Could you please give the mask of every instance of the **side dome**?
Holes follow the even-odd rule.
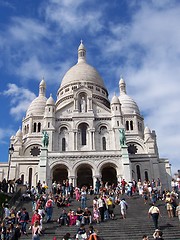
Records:
[[[140,111],[136,103],[132,98],[125,94],[123,96],[122,94],[119,98],[121,105],[121,107],[123,114],[133,114],[135,113],[140,115]]]
[[[18,138],[22,138],[23,134],[21,129],[19,127],[19,129],[16,133],[16,137]]]
[[[42,115],[44,114],[47,98],[44,96],[39,96],[33,100],[28,109],[26,113],[26,117],[32,115]]]
[[[95,68],[88,64],[87,65],[86,58],[86,50],[82,42],[82,40],[78,48],[78,60],[77,64],[72,67],[67,71],[62,80],[60,88],[64,87],[65,85],[69,85],[75,83],[87,82],[92,83],[104,88],[105,87],[104,84],[103,80]]]
[[[55,105],[55,102],[52,96],[52,93],[49,98],[47,100],[46,105]]]
[[[120,93],[119,100],[121,104],[121,107],[123,114],[133,114],[135,113],[140,115],[140,111],[138,106],[136,102],[129,96],[127,95],[126,90],[126,85],[124,80],[121,76],[121,78],[119,82]]]
[[[28,109],[26,113],[26,117],[30,116],[31,115],[43,115],[45,111],[45,109],[47,98],[45,96],[46,85],[44,79],[40,82],[39,87],[39,96],[33,100]]]
[[[114,95],[112,99],[111,104],[120,104],[119,98],[115,95]]]

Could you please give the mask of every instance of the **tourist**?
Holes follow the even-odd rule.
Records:
[[[80,201],[81,193],[80,195],[80,190],[77,186],[75,189],[75,191],[76,201]]]
[[[69,220],[69,225],[71,225],[69,226],[76,225],[77,217],[78,216],[76,216],[74,211],[70,211],[68,214]]]
[[[26,228],[27,224],[29,221],[29,214],[26,210],[26,208],[22,208],[22,212],[21,210],[20,215],[19,222],[20,220],[22,234],[23,234],[27,235]]]
[[[18,223],[15,228],[14,233],[12,239],[13,240],[18,240],[21,236],[21,225]]]
[[[81,223],[82,222],[84,211],[80,208],[82,207],[78,207],[76,212],[77,220]]]
[[[33,226],[32,227],[32,240],[40,240],[40,236],[39,223],[38,221],[35,221]]]
[[[63,238],[62,240],[72,240],[71,235],[70,237],[70,233],[66,233]]]
[[[173,217],[173,210],[172,201],[170,193],[167,193],[165,200],[167,212],[168,213],[168,217],[171,218]]]
[[[86,208],[86,199],[87,201],[86,193],[87,195],[86,191],[86,187],[84,185],[81,190],[81,208],[84,209]]]
[[[120,211],[123,219],[127,218],[126,217],[126,216],[128,205],[124,198],[122,199],[121,199],[119,204],[120,208]]]
[[[95,183],[95,194],[99,194],[100,186],[101,188],[101,183],[99,179],[97,178],[96,182]]]
[[[149,240],[148,236],[147,235],[143,235],[143,236],[142,240]]]
[[[58,219],[59,226],[65,225],[68,226],[69,224],[69,218],[67,214],[65,209],[63,209],[61,214],[60,215]]]
[[[153,234],[153,238],[156,240],[165,240],[161,237],[163,236],[163,232],[158,229],[157,228]]]
[[[41,216],[40,215],[38,212],[38,210],[35,210],[31,220],[31,225],[33,226],[36,221],[38,221],[40,223]]]
[[[97,206],[100,213],[101,221],[102,223],[104,220],[104,216],[105,206],[105,202],[102,195],[100,196],[99,197],[97,201]]]
[[[151,215],[155,228],[156,229],[158,229],[158,219],[160,215],[160,211],[158,207],[154,205],[156,204],[152,203],[152,205],[149,210],[148,213],[149,219]]]
[[[180,222],[180,201],[178,205],[176,208],[176,215],[178,218]]]
[[[107,218],[109,218],[110,217],[113,221],[114,217],[114,210],[115,204],[113,202],[112,197],[109,196],[106,200],[107,207],[108,211],[108,215]]]
[[[78,229],[76,236],[76,240],[86,240],[87,239],[87,235],[86,230],[84,224],[81,224],[79,228]]]
[[[4,222],[3,221],[0,225],[0,239],[5,240],[6,238],[6,232],[7,230]]]
[[[93,210],[93,219],[95,222],[95,223],[99,224],[100,220],[100,213],[96,205],[95,207],[94,205]]]
[[[82,222],[84,224],[91,224],[92,222],[92,214],[90,210],[86,207],[84,211]]]
[[[47,222],[49,222],[51,220],[53,211],[53,201],[51,197],[47,200],[45,207],[47,218]]]
[[[88,235],[87,233],[88,237],[88,240],[97,240],[98,238],[97,239],[97,234],[93,226],[91,225],[90,224],[88,231]]]

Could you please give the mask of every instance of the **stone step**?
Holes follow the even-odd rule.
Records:
[[[126,219],[122,219],[120,213],[120,209],[117,205],[114,210],[116,220],[108,220],[102,223],[98,224],[94,224],[94,226],[98,231],[99,236],[106,240],[118,240],[129,239],[136,240],[142,239],[143,234],[147,234],[149,237],[149,239],[153,239],[152,235],[154,231],[153,220],[148,218],[148,210],[151,206],[149,204],[145,205],[141,196],[135,196],[131,198],[125,198],[128,203],[128,210]],[[45,232],[43,236],[41,236],[41,240],[51,240],[55,235],[58,240],[62,239],[64,235],[68,232],[73,236],[76,234],[78,226],[63,226],[59,227],[57,220],[62,210],[63,209],[59,209],[55,206],[53,210],[53,221],[50,223],[43,223],[43,225]],[[160,228],[163,232],[163,236],[165,240],[180,240],[179,222],[177,217],[170,219],[167,216],[165,205],[163,201],[159,201],[158,203],[162,216],[159,220],[159,224]],[[67,212],[71,207],[75,212],[78,206],[80,206],[80,202],[73,200],[70,207],[67,208]],[[87,204],[90,210],[92,210],[92,206],[93,196],[88,196]],[[31,202],[23,203],[32,216],[31,206]],[[30,230],[28,236],[22,236],[21,240],[22,239],[31,239],[31,234]],[[88,226],[85,227],[88,229]]]

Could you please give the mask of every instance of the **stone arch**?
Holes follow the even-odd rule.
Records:
[[[59,131],[59,136],[58,140],[59,144],[58,144],[60,151],[64,151],[63,152],[68,150],[69,148],[68,149],[69,143],[69,126],[62,124],[64,125],[60,126]]]
[[[75,172],[76,172],[77,186],[81,188],[84,185],[88,187],[93,186],[93,175],[92,166],[90,164],[84,163],[79,165],[78,165]]]
[[[117,174],[117,167],[114,163],[108,162],[109,163],[104,163],[100,168],[101,175],[101,179],[104,184],[105,184],[107,181],[109,185],[115,184],[116,186],[118,181]]]
[[[30,143],[25,147],[27,148],[23,149],[23,155],[28,156],[33,156],[33,155],[31,151],[33,148],[37,148],[39,152],[37,155],[39,155],[41,150],[42,145],[38,144],[36,144],[38,143],[34,141]]]
[[[111,149],[110,148],[110,141],[109,126],[105,123],[100,123],[102,124],[98,124],[96,127],[95,137],[97,141],[95,142],[96,146],[96,149],[103,151]]]
[[[138,139],[134,140],[135,139],[128,139],[126,143],[128,147],[128,151],[130,154],[136,154],[136,153],[139,154],[146,153],[147,151],[146,147],[142,141]],[[130,151],[129,149],[130,147],[131,149]],[[130,152],[132,149],[132,153]],[[133,153],[134,151],[135,153]]]
[[[51,176],[52,182],[56,181],[57,182],[62,183],[64,179],[65,180],[68,179],[68,167],[64,164],[56,164],[51,170]]]

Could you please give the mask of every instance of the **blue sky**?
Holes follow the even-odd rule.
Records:
[[[10,136],[15,134],[21,125],[22,118],[25,114],[30,102],[37,96],[39,83],[44,76],[47,86],[47,97],[52,93],[54,100],[64,74],[77,60],[77,49],[82,38],[87,50],[87,61],[99,71],[109,92],[111,98],[114,92],[119,95],[118,84],[121,74],[126,81],[128,94],[137,102],[141,111],[145,118],[145,124],[152,130],[156,130],[160,156],[169,158],[173,172],[180,168],[179,154],[180,150],[180,68],[180,32],[179,28],[180,18],[180,2],[175,0],[75,0],[45,0],[38,1],[26,0],[22,1],[16,0],[0,0],[0,114],[0,161],[7,161]]]

